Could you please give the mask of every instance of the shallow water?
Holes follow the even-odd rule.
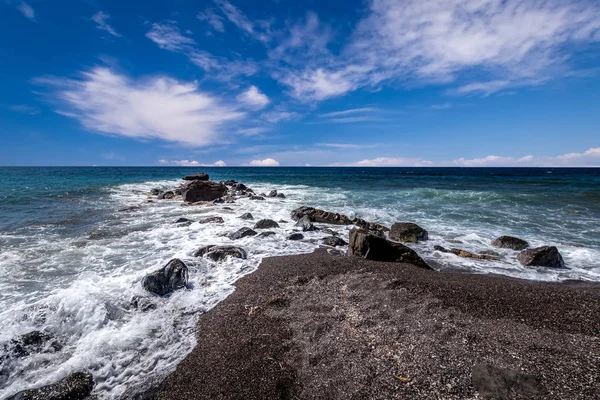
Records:
[[[198,168],[0,168],[0,345],[34,329],[49,332],[65,346],[58,352],[46,352],[19,359],[4,358],[0,367],[0,398],[26,388],[50,383],[80,369],[91,370],[97,383],[96,392],[101,398],[114,398],[154,377],[168,373],[195,345],[194,325],[198,316],[231,293],[236,279],[255,270],[263,257],[310,252],[319,244],[280,240],[294,228],[289,211],[301,205],[309,205],[389,225],[398,221],[414,221],[429,230],[430,240],[413,247],[426,259],[435,260],[439,268],[455,268],[478,273],[496,273],[529,279],[554,281],[567,279],[600,280],[600,169],[474,169],[448,168],[203,168],[215,180],[235,179],[247,184],[258,193],[276,189],[286,194],[287,198],[258,201],[243,199],[234,204],[206,207],[182,207],[180,201],[147,202],[147,194],[152,187],[171,188],[181,182],[178,178]],[[262,217],[286,221],[272,238],[247,238],[234,242],[248,250],[248,259],[216,263],[191,257],[193,250],[208,244],[230,244],[230,239],[219,235],[252,224]],[[533,245],[556,245],[565,259],[567,270],[521,267],[515,260],[516,252],[493,248],[488,244],[499,235],[518,235]],[[143,276],[177,256],[189,265],[192,289],[175,292],[170,298],[155,298],[144,292],[139,284]],[[503,255],[501,262],[471,260],[433,251],[434,244],[477,252],[491,248]],[[217,215],[225,219],[225,224],[192,224],[186,227],[172,223],[181,216],[194,220]],[[144,312],[131,307],[132,298],[140,296],[157,307]],[[256,221],[244,221],[236,217],[250,211]],[[321,239],[323,233],[309,232],[306,239]],[[347,237],[350,227],[332,227]],[[134,205],[141,207],[132,211],[118,211]]]

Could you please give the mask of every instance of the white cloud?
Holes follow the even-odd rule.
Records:
[[[27,3],[23,1],[17,5],[17,9],[28,19],[34,22],[38,22],[36,20],[35,13],[34,9]]]
[[[211,164],[209,164],[201,163],[196,160],[175,160],[169,161],[164,159],[159,161],[160,164],[171,164],[179,166],[190,166],[215,167],[213,166],[219,167],[223,167],[228,165],[222,160],[219,160]]]
[[[400,157],[396,158],[384,157],[378,157],[380,158],[362,160],[354,163],[347,164],[353,166],[385,167],[400,166],[429,166],[433,165],[433,162],[426,160],[418,158],[404,158]]]
[[[364,144],[360,144],[340,143],[316,143],[316,146],[326,147],[338,149],[355,149],[374,148],[378,146],[379,145],[373,144],[368,145]]]
[[[283,121],[295,120],[301,117],[300,113],[295,112],[285,111],[269,111],[271,112],[263,113],[261,117],[266,121],[272,123],[277,123]]]
[[[175,23],[169,23],[163,24],[157,23],[153,23],[150,31],[146,33],[146,37],[147,37],[154,42],[161,48],[169,51],[180,52],[190,49],[196,43],[193,39],[182,34]]]
[[[468,159],[461,158],[453,161],[452,164],[461,166],[476,167],[516,167],[520,166],[539,167],[595,167],[600,166],[600,147],[595,148],[591,148],[582,153],[574,152],[556,156],[538,156],[528,155],[520,158],[496,156],[493,155],[482,158]]]
[[[123,75],[118,74],[107,68],[97,67],[89,71],[81,73],[81,79],[37,78],[37,83],[47,85],[54,89],[57,98],[67,110],[61,110],[61,114],[76,118],[88,129],[98,132],[139,139],[157,139],[195,146],[203,146],[221,142],[222,126],[227,123],[242,118],[244,114],[223,104],[222,100],[217,97],[199,90],[196,82],[180,82],[168,77],[159,76],[141,80],[133,80]]]
[[[207,21],[216,31],[220,32],[224,32],[224,26],[222,17],[216,14],[212,8],[207,8],[205,12],[197,14],[197,19],[203,21]]]
[[[164,159],[162,159],[158,160],[159,165],[160,164],[163,164],[164,165],[169,163],[168,160]]]
[[[268,105],[270,101],[268,97],[263,93],[254,85],[249,87],[246,91],[237,96],[237,100],[251,108],[258,109],[263,108]]]
[[[116,32],[113,27],[106,22],[109,18],[110,20],[110,15],[107,14],[101,11],[99,11],[91,17],[92,22],[93,21],[97,23],[96,28],[102,30],[103,30],[116,37],[120,37],[121,35]]]
[[[320,114],[321,117],[337,117],[358,114],[376,112],[380,110],[378,108],[370,107],[363,107],[361,108],[357,108],[331,112]]]
[[[491,155],[483,158],[466,159],[462,158],[453,161],[453,164],[461,166],[474,167],[508,166],[516,166],[525,164],[529,164],[535,159],[531,155],[520,158],[506,157]]]
[[[272,158],[265,158],[267,159],[259,160],[253,160],[248,164],[251,166],[279,166],[280,164],[278,161]]]
[[[245,136],[255,136],[263,133],[268,131],[268,128],[262,127],[255,127],[251,128],[248,128],[240,129],[236,132]]]
[[[252,22],[236,7],[226,0],[215,0],[215,2],[219,7],[228,20],[250,36],[262,42],[267,42],[271,39],[268,21],[260,21]]]
[[[217,161],[213,164],[214,166],[223,167],[227,166],[227,165],[223,160],[219,160]]]

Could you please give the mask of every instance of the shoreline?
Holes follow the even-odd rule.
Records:
[[[198,319],[197,327],[198,346],[160,384],[133,399],[198,399],[435,398],[525,398],[588,399],[600,396],[600,377],[597,360],[600,356],[600,285],[583,282],[552,283],[529,281],[506,277],[423,270],[407,264],[379,262],[330,254],[322,248],[310,254],[264,258],[257,270],[239,280],[233,293]]]

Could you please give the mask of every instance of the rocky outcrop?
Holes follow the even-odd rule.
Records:
[[[340,238],[335,236],[331,236],[324,238],[322,241],[322,243],[328,246],[335,247],[340,246],[344,246],[348,243],[347,242]]]
[[[198,180],[201,181],[208,181],[209,179],[209,175],[205,173],[200,172],[200,173],[193,174],[185,176],[182,178],[183,180],[192,181]]]
[[[297,221],[306,216],[310,219],[311,222],[323,223],[339,225],[351,225],[353,224],[367,230],[380,231],[384,232],[389,230],[389,228],[379,224],[362,220],[364,219],[356,218],[352,219],[343,214],[329,212],[311,207],[302,206],[296,209],[291,212],[291,216],[293,220]]]
[[[78,372],[70,375],[64,379],[56,383],[35,389],[25,390],[7,398],[6,400],[73,400],[86,399],[91,393],[94,387],[94,381],[91,374],[84,372]]]
[[[347,256],[354,257],[358,257],[370,260],[379,261],[408,263],[424,269],[431,269],[419,255],[413,250],[403,244],[392,242],[384,238],[372,234],[368,231],[363,229],[356,229],[351,231]]]
[[[304,236],[300,233],[294,233],[290,235],[286,238],[289,240],[296,241],[305,239],[304,238]]]
[[[144,289],[159,296],[163,296],[172,292],[178,289],[184,288],[188,282],[188,269],[184,262],[176,258],[171,260],[163,267],[144,277],[142,281],[142,285]]]
[[[228,190],[226,186],[220,183],[209,181],[195,180],[182,186],[181,188],[184,201],[188,202],[213,201],[225,195]]]
[[[279,224],[275,221],[270,219],[262,219],[256,223],[254,227],[254,229],[263,229],[280,228]]]
[[[237,231],[233,233],[231,233],[228,237],[233,240],[237,240],[245,237],[258,235],[257,234],[257,232],[256,232],[250,228],[246,227],[242,227]]]
[[[517,255],[517,259],[523,266],[539,266],[557,268],[564,268],[565,264],[561,254],[555,246],[543,246],[537,248],[527,249],[521,252]]]
[[[472,370],[471,380],[474,388],[483,399],[507,400],[513,398],[540,398],[548,393],[547,392],[537,377],[517,371],[502,369],[490,364],[482,363],[474,366]]]
[[[415,243],[429,239],[428,238],[428,232],[424,229],[418,225],[413,223],[396,223],[393,224],[389,233],[390,239],[402,242]]]
[[[211,217],[203,219],[197,222],[201,223],[199,224],[216,223],[224,223],[224,221],[222,217],[216,216],[215,217]]]
[[[242,214],[239,218],[245,220],[253,220],[254,218],[252,214],[250,213],[246,213]]]
[[[496,247],[509,249],[516,250],[523,250],[529,247],[529,243],[522,239],[516,237],[508,236],[501,236],[490,243]]]
[[[313,224],[310,219],[308,215],[304,215],[303,217],[299,219],[295,225],[296,227],[300,227],[304,232],[309,231],[316,231],[317,229]]]
[[[193,254],[195,257],[199,257],[203,256],[214,261],[220,261],[226,259],[227,257],[243,259],[247,259],[247,252],[243,249],[239,247],[233,246],[226,246],[208,245],[210,246],[205,246],[199,249]]]

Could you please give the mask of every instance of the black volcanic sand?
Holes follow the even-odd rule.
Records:
[[[198,320],[198,346],[158,388],[145,395],[150,399],[473,399],[481,398],[600,399],[600,286],[582,283],[560,284],[540,283],[494,276],[447,273],[422,270],[410,265],[375,262],[332,255],[321,249],[312,254],[266,258],[257,271],[239,280],[234,293]]]

